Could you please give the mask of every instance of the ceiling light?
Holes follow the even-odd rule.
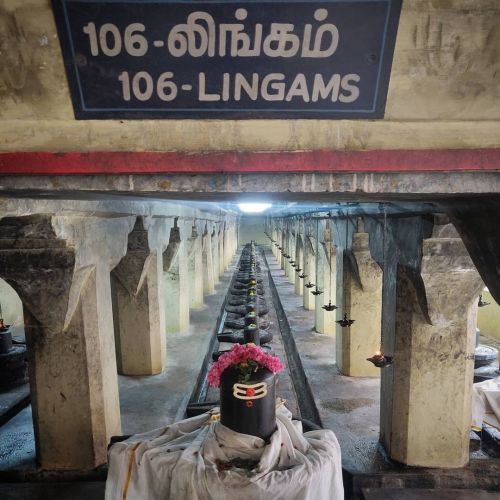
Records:
[[[247,213],[260,213],[266,210],[272,206],[272,204],[268,203],[239,203],[238,206],[241,211]]]

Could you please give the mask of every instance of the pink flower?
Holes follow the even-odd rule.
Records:
[[[223,372],[229,367],[233,365],[237,365],[246,360],[252,360],[262,367],[267,369],[273,373],[277,373],[283,370],[284,366],[278,358],[274,356],[266,354],[261,348],[253,344],[242,345],[238,344],[234,344],[231,350],[221,355],[217,362],[213,363],[208,375],[208,382],[211,387],[218,387],[220,384],[220,378]]]

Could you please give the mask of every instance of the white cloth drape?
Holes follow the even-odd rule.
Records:
[[[472,418],[472,427],[477,430],[481,430],[483,422],[500,429],[500,377],[477,383],[473,385]]]
[[[301,422],[291,420],[291,413],[282,405],[277,410],[277,428],[268,445],[260,438],[235,432],[215,420],[212,412],[181,421],[164,428],[133,436],[127,440],[113,445],[109,453],[109,470],[106,485],[106,500],[239,500],[344,500],[343,490],[340,447],[334,433],[328,429],[303,433]],[[257,468],[251,472],[241,469],[220,470],[220,464],[232,460],[237,457],[259,461]]]

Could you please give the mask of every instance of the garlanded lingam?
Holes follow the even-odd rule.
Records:
[[[276,411],[275,396],[276,374],[282,371],[284,367],[279,358],[265,353],[261,348],[252,343],[244,345],[236,344],[230,350],[219,357],[218,361],[213,364],[208,375],[208,384],[213,387],[220,387],[220,407],[222,424],[237,432],[257,436],[267,440],[276,430]]]

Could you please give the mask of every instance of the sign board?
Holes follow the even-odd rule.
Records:
[[[53,6],[77,119],[242,118],[372,118],[383,118],[401,4],[401,0],[329,0],[325,1],[283,0],[53,0]]]

